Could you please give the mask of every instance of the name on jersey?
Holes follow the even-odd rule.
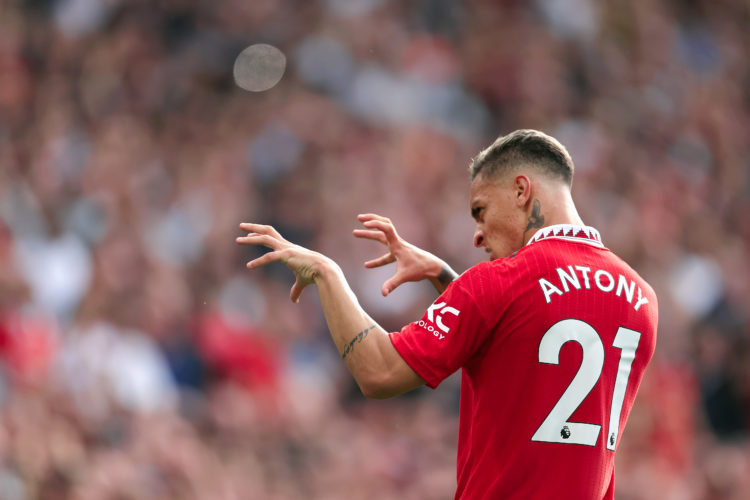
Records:
[[[589,290],[595,287],[606,293],[614,292],[616,296],[622,297],[638,311],[641,306],[648,303],[648,299],[643,296],[642,289],[632,280],[628,280],[623,274],[618,274],[616,278],[606,270],[597,270],[592,273],[591,267],[567,265],[567,268],[560,267],[556,268],[558,280],[549,280],[542,278],[538,280],[546,302],[550,303],[555,295],[561,296],[573,289],[579,290],[584,289]]]

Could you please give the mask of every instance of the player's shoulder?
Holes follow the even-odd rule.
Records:
[[[573,241],[563,238],[549,238],[527,244],[512,255],[511,262],[517,266],[530,267],[554,267],[567,261],[584,260],[594,260],[602,262],[608,262],[612,265],[616,266],[624,262],[609,249],[601,243],[584,241]]]
[[[557,268],[560,264],[575,265],[589,265],[594,273],[600,270],[609,272],[615,277],[621,275],[636,282],[645,295],[649,297],[655,304],[656,294],[653,288],[639,272],[615,252],[603,245],[589,244],[585,242],[569,241],[562,239],[551,239],[541,241],[522,248],[518,256],[523,261],[523,266],[529,266],[532,261],[541,261],[549,266]]]
[[[655,296],[655,292],[651,286],[641,274],[626,261],[614,252],[611,251],[607,253],[610,260],[617,266],[626,272],[626,273],[639,281],[644,290],[648,290],[648,291]]]
[[[457,285],[465,288],[485,284],[499,280],[506,282],[509,276],[515,274],[516,263],[513,256],[500,258],[489,261],[481,262],[469,268],[465,271],[454,281]]]
[[[561,266],[565,268],[570,265],[591,266],[591,268],[603,269],[626,275],[650,287],[643,277],[627,262],[607,247],[600,243],[590,243],[586,241],[572,241],[562,238],[549,238],[524,246],[509,259],[509,265],[514,265],[524,269],[534,269],[542,273],[553,270]]]
[[[502,258],[491,261],[481,262],[467,269],[454,280],[444,292],[451,300],[472,302],[476,308],[484,310],[494,304],[504,303],[504,298],[506,291],[513,286],[513,282],[506,277],[507,265]]]

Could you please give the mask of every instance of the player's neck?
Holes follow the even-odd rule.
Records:
[[[532,213],[529,219],[530,222],[523,235],[523,244],[526,244],[540,228],[561,224],[584,226],[584,224],[568,191],[568,192],[555,193],[555,196],[543,196],[539,206],[540,210],[540,214],[534,214],[532,208]],[[531,224],[532,220],[541,224]]]
[[[579,215],[575,206],[571,200],[569,204],[567,202],[564,206],[550,214],[549,218],[544,222],[546,222],[545,226],[564,224],[583,226],[585,225]]]

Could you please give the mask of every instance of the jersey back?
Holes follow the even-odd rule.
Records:
[[[614,456],[643,375],[656,345],[657,301],[653,290],[635,271],[601,244],[594,229],[555,225],[512,256],[477,265],[463,274],[429,307],[423,318],[390,335],[393,343],[406,362],[433,387],[461,367],[462,373],[458,454],[458,487],[455,498],[486,499],[513,498],[540,499],[612,499],[614,494]]]

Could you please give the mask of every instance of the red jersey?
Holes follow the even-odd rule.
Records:
[[[657,299],[651,287],[629,266],[602,245],[598,231],[589,227],[558,225],[541,229],[529,243],[511,257],[479,264],[464,273],[429,307],[423,318],[390,335],[393,345],[408,364],[433,388],[461,367],[462,371],[456,499],[612,499],[614,495],[614,455],[643,375],[655,347],[657,323]]]

